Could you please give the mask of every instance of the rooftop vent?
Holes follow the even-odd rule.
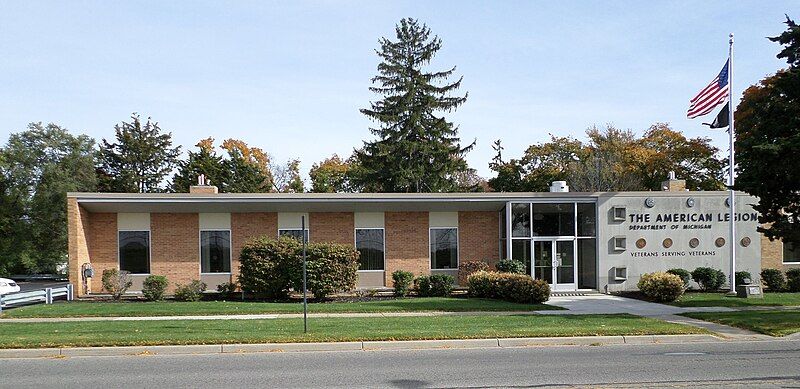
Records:
[[[218,194],[218,187],[211,185],[211,181],[206,179],[206,176],[203,174],[199,174],[197,185],[190,186],[189,193],[196,194]]]
[[[569,188],[566,181],[553,181],[550,187],[550,192],[557,192],[561,193],[565,192],[569,192]]]

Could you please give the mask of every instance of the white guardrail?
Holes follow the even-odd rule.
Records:
[[[54,300],[63,297],[68,301],[72,301],[74,297],[74,289],[72,284],[65,285],[67,286],[56,288],[49,288],[33,291],[12,293],[0,296],[0,312],[6,308],[39,303],[52,304]]]

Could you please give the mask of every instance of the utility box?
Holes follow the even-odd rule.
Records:
[[[737,285],[736,287],[737,297],[744,298],[763,298],[763,291],[760,285]]]

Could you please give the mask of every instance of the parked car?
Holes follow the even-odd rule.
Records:
[[[18,292],[20,291],[20,287],[16,283],[16,282],[10,279],[4,278],[0,278],[0,295],[11,293]]]

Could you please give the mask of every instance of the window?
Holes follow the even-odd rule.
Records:
[[[613,250],[616,251],[625,251],[626,249],[626,237],[624,236],[617,236],[613,237]]]
[[[577,203],[577,236],[584,237],[592,237],[596,236],[596,207],[594,203]]]
[[[800,262],[800,248],[796,247],[792,242],[783,242],[783,263],[796,263]]]
[[[511,215],[511,219],[512,237],[530,237],[530,203],[518,203],[516,204],[512,204]]]
[[[457,228],[430,228],[430,245],[431,269],[458,269],[458,249]]]
[[[200,248],[201,254],[201,273],[229,273],[231,270],[231,242],[230,231],[201,231],[201,244]]]
[[[119,231],[118,235],[119,251],[119,267],[121,271],[127,271],[133,274],[149,274],[150,270],[150,231]]]
[[[305,234],[305,241],[308,242],[309,230],[307,229],[303,230],[299,228],[295,229],[279,229],[279,236],[290,236],[300,241]]]
[[[373,228],[371,229],[355,229],[355,236],[356,249],[360,254],[360,263],[359,270],[384,270],[384,229]]]
[[[623,207],[616,206],[612,208],[613,212],[612,217],[613,217],[613,221],[619,221],[624,222],[626,219],[626,209],[627,208]]]
[[[533,219],[532,223],[533,229],[533,236],[574,236],[575,232],[574,207],[574,203],[552,204],[534,203],[532,206]]]

